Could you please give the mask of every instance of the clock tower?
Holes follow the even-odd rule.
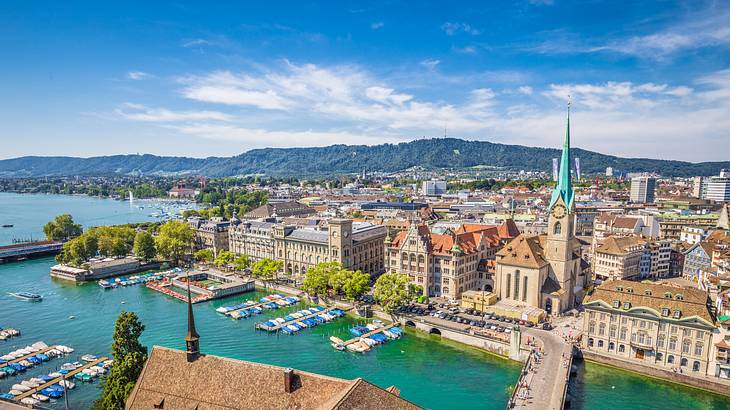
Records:
[[[575,284],[576,268],[574,253],[574,221],[575,215],[574,194],[571,179],[571,170],[569,113],[570,103],[568,103],[568,116],[557,185],[553,191],[549,207],[548,232],[545,244],[545,256],[551,267],[554,278],[560,286],[569,296],[568,303],[572,300],[572,290]]]

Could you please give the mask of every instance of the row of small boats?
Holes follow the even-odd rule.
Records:
[[[54,346],[51,350],[44,342],[38,342],[25,348],[14,351],[0,357],[0,379],[9,376],[13,376],[18,373],[24,372],[28,369],[57,357],[72,353],[75,349],[61,345]],[[20,358],[24,359],[17,361]]]
[[[147,274],[130,276],[131,277],[118,278],[107,280],[103,279],[98,281],[99,286],[104,289],[110,289],[119,287],[132,286],[140,284],[144,284],[151,281],[155,281],[160,280],[164,277],[164,273],[145,273]]]
[[[263,329],[271,331],[281,330],[284,334],[294,334],[304,329],[317,326],[317,325],[329,322],[345,315],[345,312],[339,309],[333,309],[326,311],[323,307],[315,306],[310,308],[291,313],[288,315],[267,321],[258,325],[257,327]]]
[[[403,335],[403,331],[399,327],[393,326],[387,329],[383,328],[382,322],[377,321],[363,326],[355,326],[349,330],[351,334],[359,339],[352,343],[347,344],[341,339],[334,336],[330,337],[332,347],[341,351],[346,350],[363,353],[369,351],[373,347],[385,343],[389,340],[399,339]],[[369,333],[376,332],[372,334]]]
[[[12,385],[11,390],[7,393],[0,394],[0,399],[12,400],[17,396],[25,394],[34,390],[32,394],[20,400],[21,404],[34,405],[63,397],[67,390],[73,389],[77,386],[73,381],[66,379],[62,379],[51,385],[38,390],[38,388],[66,375],[67,374],[84,366],[81,362],[64,363],[59,370],[45,375],[40,375]],[[99,364],[86,368],[74,374],[73,378],[82,382],[91,382],[96,378],[106,373],[113,363],[113,360],[107,360]],[[88,359],[95,356],[89,355],[84,355],[81,360]]]
[[[1,328],[0,326],[0,341],[6,340],[13,337],[20,336],[20,332],[16,329],[12,328]]]
[[[251,300],[246,301],[240,304],[229,306],[220,307],[215,310],[219,313],[225,314],[235,319],[247,318],[255,314],[260,314],[266,309],[270,309],[272,310],[293,305],[300,301],[299,297],[291,296],[286,297],[286,296],[279,294],[273,294],[260,298],[258,302]]]

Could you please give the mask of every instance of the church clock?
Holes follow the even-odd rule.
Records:
[[[567,210],[566,207],[561,204],[558,204],[553,207],[552,212],[552,216],[556,218],[557,219],[561,219],[567,214]]]

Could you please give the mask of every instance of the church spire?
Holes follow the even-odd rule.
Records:
[[[568,209],[572,206],[574,192],[572,186],[570,164],[571,164],[570,149],[570,124],[569,119],[571,102],[569,97],[568,103],[566,125],[566,132],[563,147],[559,171],[558,178],[558,182],[553,192],[550,204],[551,209],[556,202],[561,196]]]
[[[187,280],[188,312],[188,332],[185,338],[186,346],[187,362],[193,362],[200,356],[199,341],[199,336],[195,328],[195,324],[192,303],[190,284],[190,274],[188,271]]]

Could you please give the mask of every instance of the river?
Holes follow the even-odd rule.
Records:
[[[201,335],[201,349],[204,353],[289,367],[345,378],[362,377],[383,387],[396,385],[404,398],[431,409],[452,409],[467,408],[504,409],[508,398],[510,386],[516,381],[520,368],[518,364],[435,336],[409,330],[404,338],[380,346],[363,355],[336,351],[329,346],[328,337],[334,335],[345,338],[354,320],[347,318],[291,336],[276,336],[254,330],[254,324],[287,312],[279,310],[236,322],[215,312],[215,308],[265,294],[257,292],[195,305],[196,324]],[[54,371],[57,365],[86,353],[108,355],[115,318],[122,309],[137,312],[146,328],[141,341],[148,346],[158,345],[182,349],[186,326],[186,311],[183,303],[141,286],[104,290],[93,283],[79,285],[51,278],[48,274],[54,258],[43,258],[0,265],[0,327],[15,327],[23,332],[23,336],[0,343],[0,355],[40,340],[50,344],[65,344],[77,349],[71,358],[53,360],[28,372],[23,376],[0,380],[0,392],[7,392],[12,384],[39,374]],[[674,408],[730,408],[728,401],[716,395],[657,381],[650,381],[626,372],[587,364],[569,388],[576,408],[596,409],[635,408],[657,409]],[[39,195],[0,194],[0,223],[15,223],[13,235],[40,236],[42,225],[57,214],[70,213],[85,226],[143,221],[152,219],[146,210],[130,208],[128,203],[94,198]],[[68,395],[73,408],[87,408],[99,392],[97,383],[81,384]],[[42,294],[45,299],[39,303],[23,302],[7,295],[19,291],[29,291]],[[3,233],[0,244],[9,242],[13,236]],[[52,404],[56,408],[62,408],[62,402]]]

